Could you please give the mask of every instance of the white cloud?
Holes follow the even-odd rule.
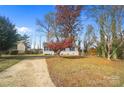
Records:
[[[27,27],[21,26],[23,27],[16,27],[17,31],[20,33],[26,33],[31,31],[31,29]]]

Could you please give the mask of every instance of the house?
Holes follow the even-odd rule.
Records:
[[[18,41],[13,47],[9,49],[8,53],[13,55],[20,54],[24,54],[26,50],[26,47],[24,41]]]
[[[62,52],[61,50],[60,55],[67,55],[71,56],[75,55],[79,55],[78,48],[76,47],[71,47],[69,48],[65,48]],[[54,55],[54,51],[53,51],[47,47],[46,43],[44,43],[43,46],[43,54],[48,55]]]
[[[24,41],[22,40],[23,41],[18,41],[17,44],[17,49],[19,54],[25,53],[26,49],[26,47]]]
[[[42,54],[43,53],[43,49],[30,49],[30,53],[35,54]]]

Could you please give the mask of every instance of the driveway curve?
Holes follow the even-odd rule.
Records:
[[[49,72],[48,71],[46,62],[44,58],[38,58],[34,59],[27,59],[23,60],[17,64],[11,67],[0,73],[0,86],[7,87],[7,86],[10,87],[8,86],[13,87],[53,87],[55,86],[52,81],[49,75]]]

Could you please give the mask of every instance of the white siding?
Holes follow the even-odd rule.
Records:
[[[54,52],[52,51],[43,51],[43,55],[44,54],[54,55]]]
[[[59,54],[62,55],[79,55],[78,51],[63,51]]]
[[[17,49],[19,53],[24,53],[26,48],[24,44],[25,43],[19,42],[17,45]]]
[[[60,55],[79,55],[79,53],[76,47],[75,50],[76,51],[70,51],[69,48],[66,48],[65,51],[61,51]],[[52,51],[48,51],[50,50],[44,51],[43,49],[43,54],[47,54],[54,55],[54,52]]]

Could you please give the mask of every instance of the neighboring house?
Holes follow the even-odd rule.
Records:
[[[18,41],[17,45],[17,49],[19,54],[21,53],[25,53],[26,49],[26,47],[24,41],[22,40],[23,41]]]
[[[21,54],[25,53],[26,49],[26,47],[24,41],[18,41],[15,46],[14,45],[11,49],[10,48],[8,52],[10,53],[8,54]],[[16,51],[17,51],[17,52],[16,53]]]
[[[72,48],[67,48],[60,52],[60,55],[79,55],[78,48],[76,47],[70,47]],[[50,50],[46,45],[46,43],[44,43],[43,46],[43,54],[54,55],[54,51]]]
[[[30,49],[30,52],[33,54],[42,54],[43,53],[43,49]]]

